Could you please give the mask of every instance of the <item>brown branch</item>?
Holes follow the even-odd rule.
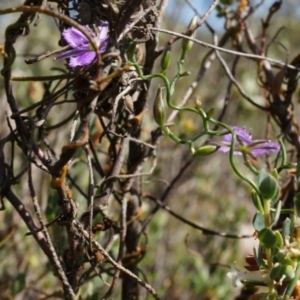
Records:
[[[197,230],[201,230],[204,235],[213,235],[222,237],[227,238],[236,239],[253,238],[253,235],[237,235],[220,232],[205,228],[205,227],[199,225],[192,222],[187,219],[176,213],[169,207],[159,200],[149,194],[144,194],[143,196],[150,199],[155,202],[158,206],[162,208],[168,212],[174,217],[181,221],[181,222],[186,224]]]
[[[138,284],[145,288],[154,298],[158,300],[160,299],[156,292],[150,285],[146,283],[134,274],[127,269],[123,267],[123,266],[119,264],[113,259],[111,257],[99,243],[93,238],[92,237],[92,241],[93,245],[107,260],[110,263],[116,268],[117,268],[124,273],[133,278],[138,282]],[[75,220],[73,222],[75,226],[82,234],[86,241],[89,241],[90,238],[89,235],[84,229],[80,223]]]

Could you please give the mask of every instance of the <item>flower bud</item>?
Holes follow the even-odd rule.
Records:
[[[277,254],[276,253],[276,258],[278,262],[282,264],[289,265],[293,266],[295,263],[288,255],[285,250],[279,250]]]
[[[294,278],[295,277],[295,273],[293,268],[289,265],[282,265],[278,263],[275,263],[271,270],[269,275],[271,279],[275,280],[276,279],[285,279],[290,280]]]
[[[156,97],[154,103],[153,108],[153,112],[154,118],[157,124],[162,128],[166,127],[164,125],[166,119],[166,115],[164,107],[164,103],[162,93],[162,87],[160,86],[159,85]]]
[[[192,75],[190,74],[192,73],[188,71],[184,71],[184,72],[180,74],[180,77],[184,77]]]
[[[270,200],[277,194],[279,190],[279,186],[275,178],[272,176],[268,174],[267,174],[265,178],[260,182],[259,186],[259,190],[261,194],[262,197],[266,200]]]
[[[182,48],[183,52],[185,52],[189,51],[192,47],[194,42],[190,40],[186,39],[183,39],[182,44]],[[197,22],[197,16],[194,16],[191,21],[188,27],[188,29],[193,28],[196,26]],[[192,34],[188,35],[192,38],[195,38],[196,32],[196,30],[194,30]]]
[[[216,109],[212,108],[206,113],[207,115],[207,119],[211,119],[209,118],[213,117],[215,110]]]
[[[295,273],[293,267],[289,265],[285,265],[283,268],[283,276],[288,280],[290,280],[294,278],[295,277]]]
[[[202,104],[200,98],[198,97],[196,97],[194,101],[195,103],[195,108],[199,110],[202,108]]]
[[[171,46],[168,46],[164,52],[162,56],[161,62],[161,66],[162,72],[166,71],[168,68],[170,64],[171,60]]]
[[[195,151],[194,155],[201,156],[206,156],[211,154],[217,151],[219,147],[214,145],[206,145],[202,146]]]

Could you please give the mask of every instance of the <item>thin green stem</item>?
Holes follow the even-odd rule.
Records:
[[[246,182],[256,191],[258,195],[260,194],[258,188],[254,182],[244,176],[237,168],[235,164],[233,159],[235,146],[236,142],[236,135],[234,131],[231,127],[218,121],[208,117],[206,113],[201,109],[194,108],[188,107],[179,107],[175,105],[171,102],[171,98],[174,88],[176,81],[180,78],[182,70],[182,62],[178,62],[178,71],[171,83],[169,81],[165,75],[161,73],[157,73],[144,76],[140,67],[134,57],[132,64],[135,68],[138,75],[142,80],[148,80],[154,78],[158,78],[162,79],[165,85],[166,89],[166,99],[168,106],[172,109],[179,111],[187,111],[195,113],[201,116],[203,123],[204,131],[200,133],[188,141],[183,141],[172,133],[168,128],[162,128],[165,133],[172,138],[175,142],[179,143],[192,145],[197,139],[205,134],[212,135],[223,135],[228,133],[232,133],[232,138],[229,157],[232,168],[236,175]],[[226,129],[229,132],[217,132],[209,130],[209,122],[222,127]],[[248,166],[256,175],[257,171],[253,168],[251,169],[251,166]]]
[[[169,81],[165,75],[161,73],[156,73],[148,75],[144,75],[141,70],[140,66],[135,61],[130,64],[134,66],[139,77],[143,80],[147,80],[155,78],[160,78],[164,82],[166,90],[166,97],[167,105],[172,109],[179,111],[187,111],[199,114],[199,112],[197,109],[189,107],[179,107],[175,105],[171,102],[171,98],[172,94],[174,91],[174,86],[176,82],[180,76],[180,74],[177,74],[174,78],[171,83]]]
[[[278,169],[278,173],[282,171],[282,170],[286,168],[287,164],[287,156],[285,147],[283,142],[281,138],[279,138],[278,141],[280,145],[282,155],[282,159],[280,167]]]
[[[245,161],[245,165],[256,175],[258,176],[259,175],[259,171],[251,164],[248,158],[246,153],[244,152],[242,152],[243,157]]]
[[[270,228],[271,224],[270,219],[270,211],[271,207],[270,204],[270,200],[265,200],[263,201],[264,205],[264,220],[265,226],[266,228]]]
[[[264,206],[264,218],[265,228],[271,228],[271,214],[270,216],[271,204],[270,206],[271,201],[269,200],[265,200],[264,198],[263,202]],[[268,268],[269,272],[270,272],[273,266],[273,257],[272,253],[271,248],[266,248],[265,250]],[[274,281],[272,280],[271,279],[268,285],[270,294],[273,294],[274,290]]]

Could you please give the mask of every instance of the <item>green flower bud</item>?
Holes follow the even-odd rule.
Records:
[[[169,46],[164,52],[162,56],[161,63],[161,68],[163,72],[167,70],[170,64],[171,60],[171,46]]]
[[[285,279],[290,280],[294,278],[295,277],[295,273],[293,268],[289,265],[282,265],[278,263],[275,263],[269,275],[271,280],[280,279]]]
[[[156,97],[154,103],[153,108],[153,112],[154,118],[157,124],[162,128],[166,127],[165,126],[166,115],[165,111],[163,98],[162,93],[162,87],[160,86],[159,85]]]
[[[282,236],[280,232],[279,231],[275,231],[275,235],[277,240],[276,245],[278,248],[281,248],[283,245],[284,244]]]
[[[188,71],[184,71],[184,72],[180,74],[180,77],[184,77],[192,75],[190,74],[192,73]]]
[[[189,51],[192,47],[194,42],[190,40],[186,39],[183,39],[182,44],[182,48],[183,52],[185,52]],[[193,28],[196,26],[197,22],[197,16],[194,16],[191,21],[188,27],[188,29]],[[196,30],[194,30],[192,34],[189,35],[190,37],[195,38],[196,32]]]
[[[273,198],[278,192],[279,190],[279,186],[275,178],[272,176],[268,174],[260,183],[259,186],[259,190],[261,194],[261,195],[265,200],[269,200]]]
[[[294,266],[295,264],[295,262],[287,255],[286,251],[282,250],[280,250],[276,255],[277,261],[282,264]]]
[[[218,146],[210,145],[205,145],[199,148],[195,151],[194,155],[201,156],[206,156],[211,154],[217,151],[219,147]]]
[[[289,265],[285,265],[283,268],[283,276],[288,280],[290,280],[294,278],[295,277],[295,273],[293,267]]]
[[[216,109],[212,108],[206,113],[207,115],[207,119],[210,119],[214,114],[215,110]]]
[[[194,101],[195,101],[195,108],[199,110],[202,108],[202,104],[200,98],[198,97],[196,97]]]

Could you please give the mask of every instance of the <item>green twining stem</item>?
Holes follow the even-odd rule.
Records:
[[[197,108],[185,107],[179,107],[175,105],[171,102],[171,97],[174,92],[175,85],[177,81],[182,75],[182,65],[183,61],[178,62],[178,72],[170,83],[168,79],[165,74],[159,73],[144,75],[140,67],[136,61],[134,56],[131,65],[134,66],[139,77],[143,80],[148,80],[154,78],[160,78],[164,82],[166,90],[166,101],[168,106],[172,109],[179,111],[187,111],[195,113],[201,116],[203,123],[204,130],[200,133],[196,135],[190,140],[182,140],[172,133],[170,129],[166,127],[162,128],[165,134],[178,143],[185,144],[189,144],[192,152],[193,152],[193,144],[197,139],[206,134],[211,135],[219,136],[224,135],[230,133],[232,134],[232,139],[230,149],[230,154],[229,158],[232,168],[236,175],[246,182],[255,190],[258,195],[260,194],[258,188],[255,183],[251,180],[245,177],[237,168],[235,164],[233,159],[235,146],[236,142],[236,136],[235,132],[231,128],[231,127],[212,118],[208,117],[206,113],[201,109]],[[226,129],[228,131],[213,131],[209,129],[209,123],[211,123]],[[255,169],[251,170],[255,173],[257,173]]]

